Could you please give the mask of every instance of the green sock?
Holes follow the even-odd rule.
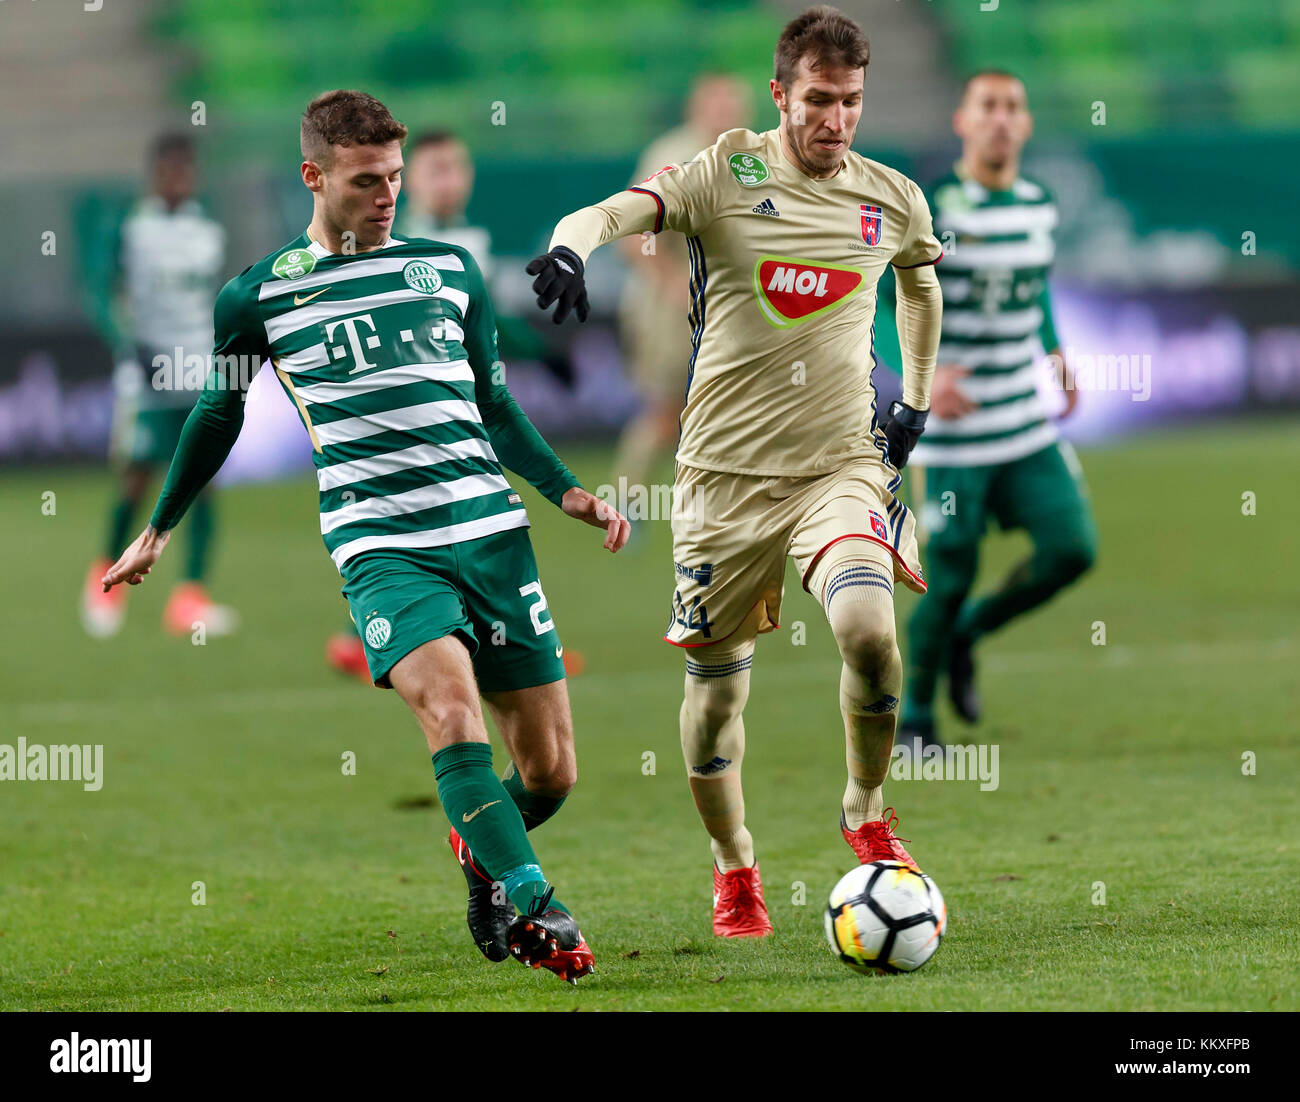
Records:
[[[465,840],[478,863],[504,886],[511,901],[521,912],[528,913],[531,905],[544,898],[550,889],[527,837],[522,817],[513,800],[493,771],[491,747],[484,743],[465,742],[447,746],[432,756],[440,801],[453,827]],[[564,909],[555,899],[549,905]]]
[[[510,795],[519,811],[528,832],[546,821],[556,813],[565,801],[567,796],[555,797],[538,794],[529,791],[524,785],[512,760],[501,779],[502,785]]]
[[[106,557],[114,562],[127,547],[131,538],[130,529],[136,510],[136,503],[127,498],[121,498],[111,510]]]
[[[214,511],[210,498],[206,494],[200,496],[191,509],[188,518],[189,553],[186,570],[186,579],[195,582],[202,582],[205,578],[214,525]]]

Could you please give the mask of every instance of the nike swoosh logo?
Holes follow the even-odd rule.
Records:
[[[325,293],[331,287],[327,287],[308,295],[302,296],[295,294],[293,301],[296,306],[300,306],[305,304]]]
[[[463,823],[468,824],[478,815],[483,811],[490,807],[502,802],[500,799],[483,805],[471,812],[463,814],[462,819]]]
[[[555,656],[558,658],[562,657],[563,651],[562,645],[556,647],[555,652]]]

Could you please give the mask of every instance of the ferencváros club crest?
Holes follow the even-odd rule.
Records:
[[[403,272],[404,279],[409,287],[424,294],[432,295],[442,288],[442,279],[437,269],[427,262],[422,260],[414,260],[405,265]]]
[[[382,616],[369,621],[366,625],[364,634],[367,644],[374,650],[381,650],[389,642],[392,633],[390,621]]]
[[[879,244],[882,236],[882,208],[876,205],[860,204],[861,233],[863,241],[870,246],[875,246]]]

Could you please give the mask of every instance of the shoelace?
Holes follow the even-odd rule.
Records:
[[[530,902],[528,910],[529,917],[538,917],[545,913],[549,905],[554,894],[554,887],[549,885],[543,895],[534,898]]]
[[[729,875],[724,878],[724,888],[719,901],[732,911],[739,909],[740,897],[745,896],[748,902],[752,904],[756,897],[752,878],[748,876],[744,877]]]
[[[910,842],[910,839],[902,838],[896,835],[894,828],[896,827],[898,820],[893,807],[889,807],[884,809],[881,822],[888,836],[901,842]]]

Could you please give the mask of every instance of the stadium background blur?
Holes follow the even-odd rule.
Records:
[[[228,230],[229,275],[297,234],[310,216],[309,196],[298,181],[296,120],[309,96],[330,87],[362,87],[383,99],[413,131],[449,127],[468,142],[478,173],[468,218],[492,232],[500,307],[531,310],[523,262],[543,247],[558,216],[625,186],[641,149],[678,122],[692,78],[709,70],[737,73],[753,91],[755,130],[776,125],[766,87],[774,36],[798,4],[648,0],[597,12],[580,0],[534,4],[491,0],[463,9],[417,0],[354,0],[326,5],[297,0],[177,0],[172,4],[119,0],[97,11],[47,4],[9,5],[0,88],[11,105],[1,127],[0,203],[22,214],[23,232],[5,236],[10,258],[0,269],[0,459],[11,462],[102,459],[109,431],[110,352],[87,319],[87,287],[97,276],[98,242],[142,183],[147,145],[163,129],[193,132],[203,157],[204,198]],[[1037,121],[1025,168],[1055,189],[1062,213],[1054,280],[1062,339],[1078,352],[1151,357],[1159,380],[1147,402],[1107,393],[1085,403],[1065,434],[1087,441],[1168,419],[1300,405],[1300,338],[1293,307],[1300,240],[1293,185],[1300,174],[1300,0],[1012,3],[987,11],[967,0],[861,0],[843,7],[863,22],[874,45],[856,148],[925,182],[948,168],[957,153],[949,122],[962,74],[985,65],[1022,73]],[[611,325],[625,268],[617,250],[601,250],[592,266],[597,324],[573,335],[580,379],[572,395],[532,364],[512,364],[512,387],[542,430],[562,436],[610,436],[636,407],[636,396],[622,381]],[[224,477],[271,476],[308,463],[303,434],[282,433],[287,403],[267,439],[256,418]],[[46,230],[56,233],[57,255],[40,255]],[[881,393],[890,396],[894,380],[879,371]]]
[[[915,982],[863,985],[825,951],[818,903],[848,861],[833,818],[844,776],[834,648],[817,605],[787,581],[787,628],[808,624],[806,647],[784,630],[758,647],[746,785],[777,934],[767,946],[724,944],[708,936],[708,848],[679,774],[680,654],[659,641],[672,589],[668,524],[656,523],[616,559],[524,486],[547,595],[567,647],[587,655],[587,672],[571,681],[582,780],[539,844],[555,880],[573,886],[601,966],[581,1005],[615,1008],[720,1007],[936,1009],[1300,1008],[1295,888],[1297,466],[1300,462],[1300,219],[1300,0],[1000,0],[843,0],[872,39],[865,108],[854,147],[927,183],[957,157],[949,120],[965,72],[993,65],[1023,74],[1037,124],[1024,167],[1055,188],[1063,217],[1053,278],[1057,326],[1067,353],[1132,357],[1151,366],[1149,401],[1123,390],[1087,391],[1062,433],[1079,442],[1101,529],[1098,569],[1044,610],[988,644],[982,671],[987,719],[967,737],[1002,747],[1002,786],[887,782],[911,850],[941,885],[951,908],[950,944]],[[306,436],[275,386],[260,378],[222,493],[212,592],[244,614],[240,633],[196,647],[157,630],[177,552],[132,597],[125,631],[111,643],[86,638],[77,622],[78,583],[102,540],[114,479],[107,459],[114,359],[87,310],[101,234],[143,184],[147,148],[160,131],[189,130],[199,143],[205,198],[227,229],[229,275],[299,234],[312,209],[298,176],[297,120],[310,97],[336,86],[369,90],[413,130],[450,127],[466,140],[478,167],[470,220],[491,229],[500,306],[531,311],[524,268],[562,214],[624,187],[643,148],[679,121],[691,79],[708,70],[737,73],[752,90],[755,130],[777,124],[766,89],[776,35],[802,4],[675,0],[431,3],[426,0],[103,0],[102,5],[0,2],[0,202],[10,222],[0,241],[0,528],[7,537],[6,633],[0,648],[0,740],[104,744],[105,784],[5,784],[0,792],[0,1007],[212,1009],[571,1006],[572,993],[516,967],[487,968],[465,940],[463,892],[421,740],[398,702],[327,670],[321,647],[347,613],[321,545]],[[537,363],[510,362],[510,387],[589,489],[609,478],[612,442],[637,400],[621,372],[615,324],[624,261],[612,247],[592,258],[593,322],[564,328],[578,368],[571,393]],[[1014,537],[990,537],[982,564],[984,583],[1015,561]],[[340,775],[340,753],[358,754],[356,775]]]

